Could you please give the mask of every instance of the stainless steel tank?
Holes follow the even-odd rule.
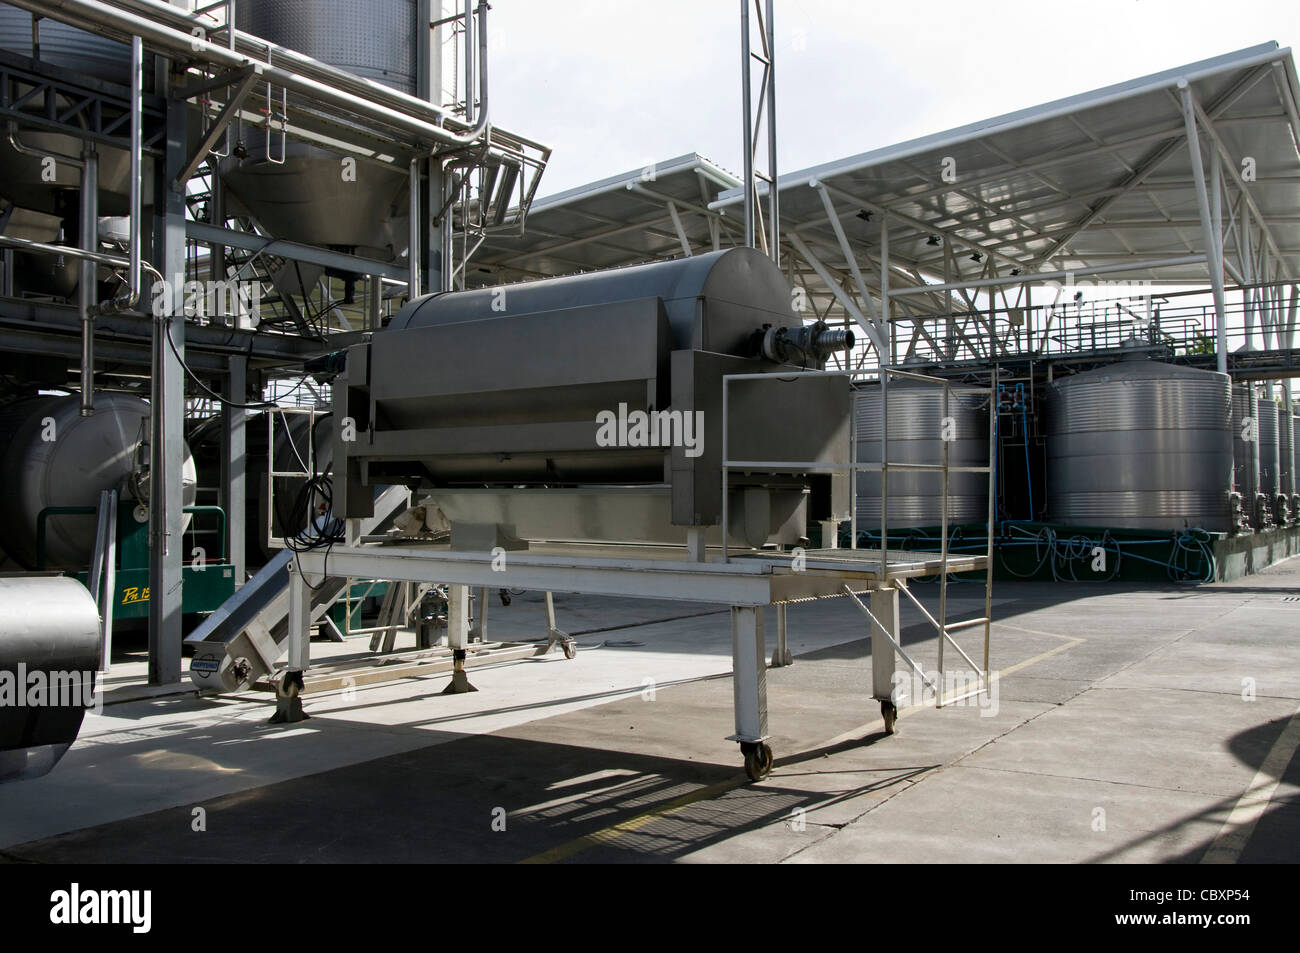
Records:
[[[936,385],[904,380],[889,383],[888,458],[890,463],[939,464],[942,459],[944,428],[943,390]],[[986,466],[988,462],[988,396],[971,388],[953,384],[949,392],[949,466]],[[939,473],[898,470],[888,474],[887,513],[889,527],[934,526],[942,522],[942,479]],[[881,462],[881,398],[879,385],[870,385],[855,394],[855,435],[858,462]],[[949,473],[948,519],[950,523],[987,520],[987,474]],[[878,532],[880,528],[880,472],[863,470],[857,476],[857,524],[859,532]]]
[[[1254,439],[1245,439],[1251,426],[1246,423],[1251,417],[1252,398],[1249,384],[1233,384],[1232,389],[1232,403],[1233,475],[1235,489],[1245,498],[1247,509],[1252,505],[1249,498],[1255,492],[1252,483],[1253,468],[1258,458],[1258,442]]]
[[[1278,478],[1280,461],[1277,405],[1273,400],[1265,398],[1258,398],[1257,405],[1260,466],[1260,491],[1271,498],[1282,490]]]
[[[140,398],[120,393],[96,393],[96,413],[90,417],[80,416],[80,395],[43,396],[19,400],[0,411],[0,547],[26,569],[38,567],[38,514],[51,506],[96,506],[102,489],[125,490],[129,476],[138,471],[141,440],[148,440],[150,405]],[[94,516],[67,515],[47,518],[44,569],[84,570],[92,553],[96,523]],[[187,447],[182,477],[185,505],[194,503],[195,466]]]
[[[1277,492],[1289,496],[1294,486],[1294,454],[1293,437],[1294,429],[1292,415],[1288,407],[1279,405],[1277,410],[1278,428],[1279,459]]]
[[[77,737],[87,707],[93,706],[100,647],[98,610],[88,591],[77,580],[57,575],[33,576],[0,576],[0,783],[44,775],[56,764]],[[43,689],[41,696],[34,694],[38,686]]]
[[[408,245],[408,170],[387,168],[372,162],[356,162],[354,182],[342,179],[342,155],[299,142],[284,143],[275,133],[268,140],[264,128],[245,125],[236,134],[247,154],[243,159],[233,154],[220,162],[220,173],[228,195],[275,237],[312,244],[346,247],[364,256],[384,260],[396,258]],[[407,93],[415,93],[417,59],[415,47],[418,3],[413,0],[276,0],[244,1],[237,5],[237,23],[241,30]],[[321,270],[303,266],[305,283],[313,282]],[[266,96],[264,85],[255,95]]]
[[[1162,364],[1135,354],[1122,361],[1049,383],[1046,394],[1048,515],[1052,521],[1076,525],[1121,528],[1174,529],[1193,527],[1225,532],[1230,529],[1229,491],[1233,477],[1232,412],[1228,375]]]
[[[56,163],[53,181],[47,181],[40,157],[20,154],[9,144],[7,126],[0,121],[0,194],[20,207],[75,218],[80,180],[79,170],[65,163]],[[40,61],[54,67],[118,85],[130,91],[131,47],[47,18],[39,23]],[[126,150],[100,147],[99,152],[99,208],[102,215],[123,215],[129,213],[129,157]],[[32,16],[26,11],[0,3],[0,49],[32,58]],[[21,144],[41,152],[80,156],[82,141],[60,133],[26,130],[19,133]],[[144,178],[148,181],[152,160],[145,157]],[[73,103],[56,101],[56,108],[70,108]],[[152,196],[145,190],[145,204],[152,204]]]

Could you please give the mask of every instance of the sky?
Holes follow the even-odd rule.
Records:
[[[1265,42],[1300,44],[1299,0],[1219,0],[1098,0],[1075,2],[1008,0],[913,0],[907,3],[838,0],[775,0],[778,168],[785,173]],[[538,194],[544,196],[694,150],[736,174],[741,162],[740,0],[493,0],[489,16],[490,102],[494,124],[544,142],[555,150]]]

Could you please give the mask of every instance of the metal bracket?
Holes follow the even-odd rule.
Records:
[[[261,74],[261,67],[255,64],[235,72],[243,74],[242,78],[210,128],[182,171],[171,184],[172,189],[179,193],[183,193],[190,178],[206,158],[231,121],[238,113],[243,102]]]

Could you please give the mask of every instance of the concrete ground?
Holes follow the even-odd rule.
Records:
[[[794,665],[767,671],[774,769],[767,781],[747,783],[731,733],[730,633],[727,613],[702,605],[556,595],[560,626],[578,635],[579,655],[518,661],[472,671],[475,694],[444,696],[445,674],[306,698],[310,721],[268,726],[272,701],[264,694],[217,698],[135,692],[125,664],[102,714],[88,716],[78,742],[49,777],[0,786],[0,859],[18,862],[591,862],[999,862],[1250,862],[1300,859],[1300,557],[1246,579],[1203,587],[997,584],[991,665],[1000,675],[989,698],[943,708],[907,707],[895,736],[886,736],[869,690],[870,658],[862,616],[843,598],[798,605],[789,610]],[[545,634],[540,594],[529,593],[489,613],[493,639],[537,638]],[[904,644],[927,670],[936,664],[934,633],[904,599]],[[950,587],[951,619],[980,614],[983,587],[966,583]],[[359,646],[314,643],[313,652],[336,655]],[[914,584],[929,607],[937,602],[934,584]],[[974,655],[979,629],[960,638]]]

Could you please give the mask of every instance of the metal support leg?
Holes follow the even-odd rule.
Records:
[[[886,732],[892,735],[896,730],[897,708],[894,696],[897,663],[894,645],[901,644],[899,629],[899,592],[891,587],[873,590],[870,595],[870,606],[873,619],[871,627],[871,652],[873,672],[873,698],[880,701]]]
[[[740,742],[747,774],[754,780],[760,780],[770,772],[772,765],[772,751],[766,743],[768,724],[766,688],[766,663],[764,639],[764,608],[733,606],[731,611],[733,662],[733,694],[735,733],[728,739]]]
[[[552,591],[546,591],[544,596],[547,619],[547,645],[543,654],[547,654],[555,648],[560,647],[566,657],[572,659],[576,654],[576,643],[568,634],[557,627]]]
[[[821,532],[821,547],[824,549],[835,549],[839,548],[839,542],[838,538],[839,528],[839,522],[836,520],[825,520],[820,522]]]
[[[793,663],[792,652],[788,649],[787,604],[781,603],[775,606],[777,627],[777,643],[771,659],[771,668],[788,666]]]
[[[469,632],[469,641],[487,642],[488,605],[489,601],[489,588],[481,587],[478,594],[475,621]]]
[[[692,562],[698,562],[702,563],[706,561],[706,549],[705,530],[700,527],[692,527],[687,529],[687,540],[688,560]]]
[[[289,651],[289,663],[277,686],[277,707],[270,723],[296,723],[310,717],[303,711],[301,697],[304,686],[303,673],[308,669],[310,659],[311,609],[310,591],[304,577],[299,573],[296,564],[289,562],[289,607],[287,636]]]
[[[459,694],[478,691],[475,687],[469,683],[464,666],[469,638],[468,606],[469,602],[469,587],[465,585],[448,585],[447,629],[449,645],[453,654],[453,664],[452,681],[443,689],[443,694]]]

